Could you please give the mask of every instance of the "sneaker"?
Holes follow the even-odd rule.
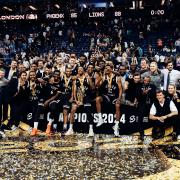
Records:
[[[13,137],[19,137],[20,133],[20,129],[16,127],[16,128],[11,131],[10,136]]]
[[[0,131],[0,134],[2,138],[5,138],[6,136],[4,132],[2,131]]]
[[[116,137],[119,137],[119,126],[117,125],[115,125],[113,126],[114,134]]]
[[[180,135],[178,135],[177,138],[177,140],[180,140]]]
[[[140,133],[139,139],[142,141],[144,141],[144,133]]]
[[[67,129],[63,128],[63,130],[61,132],[62,136],[63,134],[64,136],[67,131]]]
[[[14,124],[11,128],[12,131],[15,131],[18,127],[17,128]]]
[[[172,135],[172,139],[173,141],[177,141],[177,136],[175,132],[173,132]]]
[[[68,131],[64,134],[68,136],[69,135],[73,135],[74,133],[73,129],[68,129]]]
[[[35,128],[33,128],[31,132],[31,136],[36,136],[38,134],[38,130]]]
[[[47,125],[46,134],[47,136],[51,136],[52,134],[51,129],[51,125]]]
[[[96,126],[97,127],[101,126],[104,122],[102,118],[100,118]]]
[[[152,132],[152,139],[155,140],[159,139],[160,137],[159,138],[160,130],[158,127],[153,127]]]
[[[88,137],[94,137],[94,133],[93,128],[92,130],[90,127],[89,132],[87,136]]]
[[[63,127],[63,130],[61,131],[65,132],[69,129]]]
[[[58,134],[59,132],[58,133],[57,129],[53,129],[51,133],[54,134]]]

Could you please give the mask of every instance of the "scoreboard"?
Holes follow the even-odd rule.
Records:
[[[0,21],[17,20],[31,20],[46,19],[50,20],[57,19],[90,19],[97,18],[101,19],[106,18],[111,18],[113,19],[122,17],[124,18],[133,17],[150,18],[153,16],[168,16],[173,12],[168,11],[168,9],[143,9],[135,10],[119,8],[114,8],[104,9],[100,8],[102,9],[95,9],[93,10],[85,9],[81,12],[82,11],[73,11],[67,12],[69,11],[63,11],[59,10],[59,12],[37,13],[27,14],[4,14],[0,14]]]

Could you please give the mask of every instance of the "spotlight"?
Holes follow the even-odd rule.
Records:
[[[7,10],[12,12],[13,10],[12,9],[7,7],[8,6],[4,6],[3,9]]]
[[[162,7],[164,5],[165,1],[166,0],[162,0],[161,3]]]
[[[85,4],[83,4],[83,8],[87,8],[87,5]]]
[[[29,8],[33,10],[37,10],[34,6],[30,5]]]
[[[57,4],[55,4],[55,7],[58,9],[60,9],[60,6]]]

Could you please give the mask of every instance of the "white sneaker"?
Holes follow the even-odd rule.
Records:
[[[180,135],[178,135],[177,138],[177,140],[180,140]]]
[[[68,136],[69,135],[73,135],[74,133],[73,129],[68,129],[68,131],[64,134]]]
[[[0,131],[0,135],[3,137],[1,138],[5,138],[6,136],[4,132],[2,131]]]
[[[94,132],[92,128],[89,129],[89,135],[88,133],[87,137],[94,137]]]
[[[14,125],[11,127],[12,131],[14,131],[19,127],[17,127]]]
[[[97,127],[101,126],[104,122],[102,118],[101,117],[96,125],[96,127]]]
[[[117,125],[115,125],[113,126],[114,134],[116,137],[119,137],[119,126]]]

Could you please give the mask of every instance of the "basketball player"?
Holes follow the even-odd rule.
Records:
[[[87,115],[87,118],[89,122],[89,132],[88,136],[94,136],[93,125],[93,117],[91,114],[91,96],[92,82],[91,78],[86,77],[85,74],[83,67],[79,66],[81,67],[78,67],[78,72],[77,77],[74,82],[73,85],[73,96],[74,102],[72,105],[72,107],[70,117],[70,125],[68,130],[65,135],[73,135],[74,133],[73,129],[74,115],[79,107],[82,106],[83,106],[85,111]]]
[[[120,104],[122,92],[122,88],[121,81],[117,76],[112,73],[113,69],[113,67],[111,64],[107,64],[105,67],[105,74],[103,78],[101,78],[99,85],[96,82],[96,86],[99,86],[99,88],[101,92],[96,98],[96,108],[99,115],[99,120],[96,126],[98,127],[102,125],[104,122],[103,123],[102,112],[102,103],[105,102],[108,104],[112,104],[115,105],[116,117],[115,126],[113,127],[115,136],[119,136],[119,129],[120,111]]]

